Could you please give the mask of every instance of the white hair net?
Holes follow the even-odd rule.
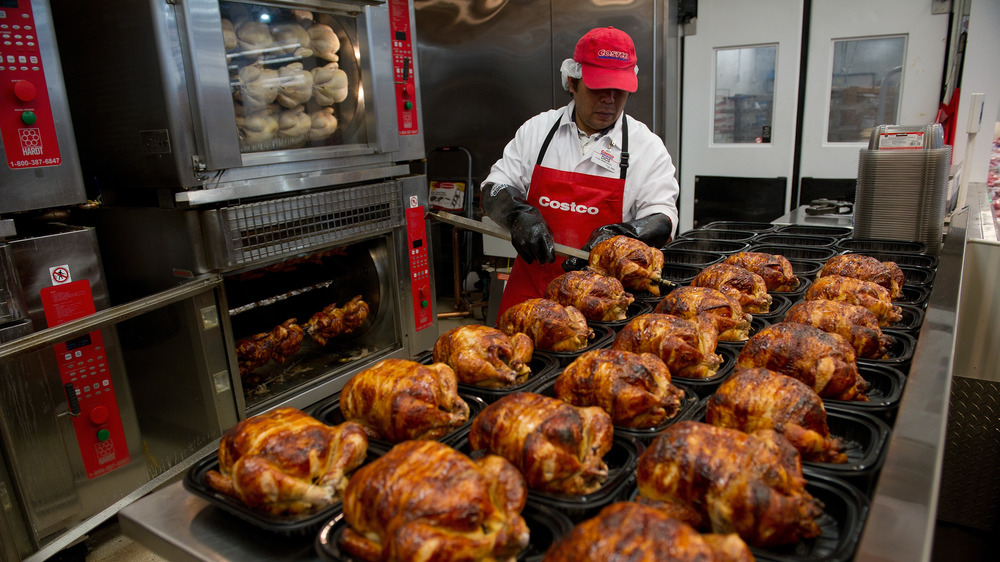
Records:
[[[561,76],[561,83],[564,90],[570,91],[569,78],[582,79],[582,65],[578,62],[571,58],[568,58],[563,61],[560,68]],[[638,76],[638,65],[636,64],[633,69]]]

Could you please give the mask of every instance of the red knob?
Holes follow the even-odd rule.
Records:
[[[16,97],[20,100],[26,102],[34,100],[37,94],[35,85],[27,80],[20,80],[14,83],[14,92]]]
[[[402,97],[407,98],[411,96],[412,94],[413,88],[411,84],[408,83],[403,85],[401,90],[402,96]]]
[[[99,404],[90,411],[89,416],[91,422],[96,425],[100,425],[106,423],[110,417],[110,413],[107,407]]]

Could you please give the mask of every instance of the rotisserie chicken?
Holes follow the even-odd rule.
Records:
[[[901,270],[897,268],[891,268],[876,258],[860,254],[851,253],[838,255],[828,259],[817,274],[817,278],[834,275],[854,278],[872,282],[883,287],[888,290],[891,299],[897,298],[901,293],[902,283],[898,282],[896,275],[902,274]]]
[[[821,532],[816,520],[822,513],[822,506],[807,492],[798,452],[783,436],[772,430],[759,430],[751,434],[692,421],[681,421],[666,428],[640,456],[637,469],[637,481],[641,503],[653,506],[700,529],[717,533],[736,533],[750,545],[764,547],[794,543],[818,536]]]
[[[296,323],[296,318],[291,318],[267,332],[254,335],[249,338],[239,340],[236,344],[236,351],[241,377],[246,378],[250,376],[252,371],[272,361],[283,363],[300,349],[304,336],[303,329]]]
[[[587,269],[568,272],[557,277],[548,284],[544,297],[565,306],[574,306],[590,321],[609,322],[625,320],[628,307],[634,300],[633,296],[625,290],[620,280]]]
[[[663,253],[658,249],[652,247],[637,239],[621,235],[617,235],[595,244],[589,255],[589,267],[599,273],[618,278],[626,289],[646,292],[656,295],[660,294],[661,275],[664,262]]]
[[[481,450],[504,457],[521,471],[530,489],[543,492],[576,495],[594,492],[600,488],[608,477],[608,466],[602,458],[612,447],[613,429],[610,416],[599,407],[576,407],[557,399],[537,394],[520,392],[507,395],[485,408],[473,421],[468,441],[473,451]]]
[[[703,379],[714,376],[722,362],[722,358],[715,353],[717,342],[717,330],[712,321],[702,315],[691,320],[667,314],[651,313],[636,316],[618,332],[611,347],[615,349],[637,353],[652,353],[664,361],[673,376],[686,378]]]
[[[800,282],[794,272],[791,264],[785,256],[759,252],[739,252],[726,258],[723,263],[741,267],[761,276],[764,281],[768,291],[783,292],[793,291],[799,287]]]
[[[601,349],[585,352],[566,367],[555,381],[554,390],[556,397],[575,406],[598,406],[609,414],[614,425],[629,428],[645,428],[657,426],[677,415],[685,393],[672,384],[669,370],[661,358],[649,353],[639,353],[610,349]]]
[[[369,436],[396,443],[409,439],[436,439],[467,423],[471,408],[457,393],[457,377],[450,367],[442,363],[427,365],[404,359],[385,359],[358,373],[342,389],[339,405],[344,419],[360,423]]]
[[[584,348],[595,335],[593,329],[588,326],[585,318],[579,310],[572,306],[565,306],[548,299],[528,299],[509,308],[501,314],[497,322],[497,328],[509,336],[519,333],[525,334],[532,339],[536,349],[563,352],[571,352]]]
[[[517,333],[510,337],[495,328],[481,325],[465,325],[448,330],[436,340],[433,350],[433,358],[435,362],[447,364],[455,371],[459,382],[490,388],[503,388],[524,382],[531,374],[530,363],[535,345],[526,334]]]
[[[824,331],[840,335],[854,347],[858,358],[880,359],[886,356],[887,348],[892,342],[891,338],[884,335],[878,324],[878,318],[870,311],[864,307],[839,301],[821,299],[801,301],[792,306],[785,315],[783,322],[795,322],[811,325]]]
[[[882,263],[888,270],[895,283],[894,287],[899,287],[899,291],[892,293],[891,291],[892,298],[896,299],[902,295],[902,288],[906,281],[905,274],[896,262],[889,261],[883,261]]]
[[[647,561],[666,560],[673,562],[752,562],[754,558],[746,543],[735,533],[701,535],[691,526],[652,507],[635,502],[616,502],[602,509],[598,515],[576,525],[570,533],[549,548],[542,562],[569,562],[623,560]]]
[[[752,316],[744,312],[736,299],[715,289],[705,287],[681,286],[668,293],[656,306],[652,312],[673,315],[688,319],[694,319],[700,316],[706,316],[713,322],[719,332],[718,341],[744,341],[748,338]]]
[[[741,267],[724,263],[718,263],[705,267],[691,282],[692,286],[713,288],[736,299],[740,304],[744,312],[755,314],[768,313],[773,299],[767,292],[767,286],[761,276]]]
[[[902,321],[902,309],[892,303],[889,291],[876,283],[838,275],[828,275],[815,280],[806,291],[804,300],[835,300],[861,306],[872,312],[878,319],[879,327],[887,327]]]
[[[809,386],[821,397],[850,401],[867,401],[866,393],[868,384],[859,374],[856,361],[856,354],[852,346],[841,336],[825,332],[810,325],[788,322],[782,322],[768,327],[753,336],[746,342],[737,359],[737,368],[765,368],[797,379]]]
[[[524,479],[508,461],[493,454],[473,460],[448,446],[435,441],[411,440],[397,445],[384,455],[357,471],[348,484],[343,502],[346,525],[338,545],[353,557],[370,562],[424,560],[510,560],[529,543],[529,530],[521,514],[527,495]]]
[[[361,295],[357,295],[342,307],[337,308],[336,303],[327,306],[321,311],[314,314],[305,325],[306,332],[321,346],[325,345],[330,339],[340,336],[349,334],[359,327],[364,324],[369,314],[369,305],[363,300]]]
[[[337,426],[328,426],[296,409],[284,407],[240,421],[226,432],[219,445],[219,471],[211,470],[206,473],[206,484],[213,489],[239,499],[251,509],[276,516],[298,514],[327,507],[341,498],[351,472],[363,463],[367,453],[368,439],[359,424],[347,422]]]
[[[843,463],[848,460],[843,451],[846,444],[839,439],[830,437],[826,411],[821,398],[810,387],[798,380],[766,369],[743,369],[737,371],[718,388],[708,400],[706,412],[706,422],[716,426],[737,429],[748,434],[760,429],[773,429],[783,435],[799,452],[803,460],[830,463]]]

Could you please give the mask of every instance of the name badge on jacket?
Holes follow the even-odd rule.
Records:
[[[591,161],[613,173],[617,174],[619,170],[618,156],[621,152],[607,148],[597,148],[594,152],[591,158]]]

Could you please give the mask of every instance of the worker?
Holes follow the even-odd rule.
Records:
[[[646,125],[624,114],[625,101],[638,87],[637,55],[631,37],[623,31],[609,26],[591,30],[577,42],[572,59],[564,60],[560,68],[562,87],[570,93],[573,99],[563,108],[545,111],[522,124],[482,184],[481,208],[485,214],[508,230],[517,255],[499,306],[499,314],[525,299],[542,297],[549,282],[564,272],[585,267],[587,262],[578,258],[556,259],[553,244],[558,243],[588,251],[599,242],[616,235],[630,236],[658,248],[669,242],[675,231],[678,217],[676,203],[679,189],[672,160],[663,143]]]

